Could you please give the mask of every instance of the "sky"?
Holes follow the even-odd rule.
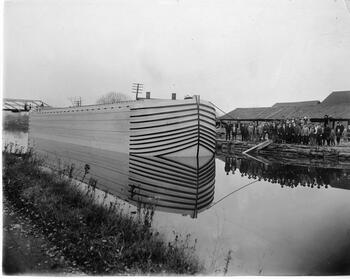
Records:
[[[322,100],[334,90],[350,90],[350,0],[191,0],[124,0],[106,1],[50,0],[40,1],[32,0],[18,1],[14,0],[4,2],[3,58],[4,80],[3,93],[5,97],[39,99],[53,106],[69,106],[71,97],[81,96],[83,104],[93,104],[102,95],[111,91],[124,93],[134,99],[131,89],[133,82],[144,83],[144,91],[150,91],[152,97],[169,99],[176,92],[179,99],[187,95],[199,94],[201,98],[212,102],[226,112],[238,107],[270,106],[277,102]]]

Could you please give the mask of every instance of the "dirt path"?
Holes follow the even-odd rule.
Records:
[[[68,262],[62,255],[60,251],[48,241],[45,238],[39,229],[25,215],[17,210],[3,197],[3,273],[7,275],[23,274],[30,275],[40,274],[41,275],[82,275],[82,272],[75,268],[73,263]]]

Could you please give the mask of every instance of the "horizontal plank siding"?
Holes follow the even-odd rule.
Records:
[[[49,109],[30,113],[29,130],[29,145],[37,155],[44,159],[48,166],[67,174],[71,169],[73,177],[86,183],[94,179],[97,187],[137,206],[141,203],[153,205],[162,210],[191,215],[208,207],[213,200],[215,184],[215,160],[213,156],[216,144],[215,120],[215,109],[208,103],[202,100],[198,105],[195,99],[188,100],[148,100],[107,105],[100,105],[71,108],[61,108]],[[200,161],[194,160],[199,149]],[[89,172],[85,173],[85,165],[89,165]]]

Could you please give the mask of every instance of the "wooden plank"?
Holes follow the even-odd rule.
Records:
[[[245,154],[254,150],[260,150],[266,147],[272,143],[272,141],[271,140],[267,140],[254,146],[243,152],[241,153]]]

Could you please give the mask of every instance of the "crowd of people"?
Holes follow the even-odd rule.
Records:
[[[291,119],[275,121],[246,122],[232,121],[222,121],[217,125],[225,128],[225,137],[228,141],[240,139],[243,141],[251,141],[256,142],[269,139],[277,143],[288,143],[310,145],[339,145],[342,139],[349,140],[350,134],[350,124],[347,130],[341,122],[337,121],[334,127],[328,117],[325,116],[324,121],[319,123],[312,122],[305,117],[301,119]]]
[[[344,176],[345,171],[347,170],[322,168],[291,165],[275,164],[268,165],[252,160],[236,157],[225,156],[225,171],[227,175],[231,172],[235,174],[237,168],[242,176],[246,176],[250,179],[255,179],[264,180],[276,184],[280,184],[282,188],[285,186],[293,188],[299,186],[309,187],[314,188],[326,187],[330,186]],[[350,173],[347,171],[347,177],[350,177]]]

